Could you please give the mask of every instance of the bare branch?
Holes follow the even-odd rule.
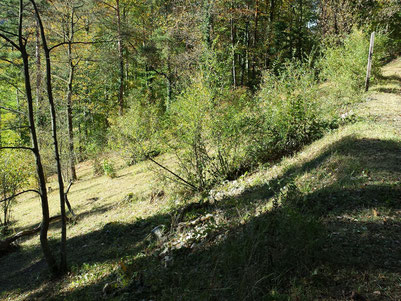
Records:
[[[20,111],[10,108],[2,106],[0,106],[0,110],[1,109],[12,112],[18,114],[26,115],[26,113],[25,113],[21,111]]]
[[[0,28],[0,31],[4,32],[4,33],[15,37],[19,36],[17,34],[10,32]]]
[[[65,193],[67,195],[68,194],[71,187],[74,183],[72,180],[69,184],[69,185]]]
[[[112,5],[107,3],[104,1],[98,1],[108,7],[113,9],[116,10],[117,10],[117,8],[113,6]]]
[[[64,194],[65,203],[66,203],[68,208],[70,212],[74,217],[76,216],[74,212],[68,199],[68,193],[70,189],[73,184],[73,181],[71,181],[65,193]]]
[[[14,131],[19,129],[30,128],[30,126],[20,126],[16,127],[4,128],[0,129],[0,131]]]
[[[1,56],[0,60],[8,63],[15,66],[19,67],[21,66],[16,63],[12,61],[2,57]]]
[[[148,159],[160,167],[167,171],[173,175],[185,184],[191,187],[192,189],[197,190],[199,189],[196,186],[189,182],[184,179],[166,167],[162,165],[153,159],[154,158],[148,157]]]
[[[5,147],[0,147],[0,150],[10,149],[19,150],[17,149],[23,150],[27,150],[34,151],[34,149],[29,147],[17,146],[3,146]]]
[[[115,42],[113,41],[82,41],[70,42],[66,41],[55,45],[49,48],[49,51],[51,51],[56,48],[64,45],[73,44],[84,44],[89,45],[93,44],[106,43]]]
[[[20,50],[20,47],[13,41],[5,35],[1,33],[0,34],[0,38],[3,38],[5,40],[14,47],[18,50]]]
[[[0,200],[0,203],[5,202],[9,200],[13,199],[18,196],[29,192],[34,192],[40,195],[41,197],[41,193],[37,190],[31,189],[30,190],[26,190],[16,194],[10,197]]]

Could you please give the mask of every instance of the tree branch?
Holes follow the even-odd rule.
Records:
[[[11,131],[9,130],[14,131],[20,129],[30,128],[30,126],[20,126],[16,127],[4,128],[0,129],[0,131]]]
[[[71,187],[74,183],[72,180],[69,184],[69,185],[65,193],[67,195],[68,194]]]
[[[117,8],[111,5],[104,1],[98,1],[108,7],[113,9],[116,10],[117,10]]]
[[[34,192],[40,195],[41,197],[41,193],[39,191],[32,189],[28,190],[26,190],[16,194],[10,197],[0,200],[0,203],[5,202],[14,198],[20,195],[30,192]]]
[[[12,112],[18,114],[26,115],[26,113],[25,113],[21,111],[20,111],[10,108],[2,106],[0,106],[0,110],[1,109]]]
[[[10,44],[18,50],[20,51],[20,47],[13,41],[5,35],[0,33],[0,37],[7,41]]]
[[[18,150],[16,149],[27,150],[34,151],[34,149],[29,147],[17,146],[7,146],[3,147],[0,147],[0,150],[9,149],[13,149]]]
[[[12,61],[5,58],[2,58],[1,56],[0,60],[8,63],[17,67],[18,67],[22,66],[17,64],[18,63],[12,62]]]
[[[73,181],[71,181],[65,193],[64,192],[65,203],[66,203],[69,210],[71,214],[75,217],[75,213],[74,213],[70,203],[68,199],[68,193],[70,189],[73,184]]]
[[[49,52],[56,48],[64,45],[73,44],[84,44],[88,45],[102,43],[114,42],[112,41],[93,41],[87,42],[83,41],[71,42],[66,41],[57,44],[49,48]]]
[[[167,171],[173,175],[181,181],[195,190],[198,190],[198,188],[194,185],[184,179],[172,171],[170,170],[166,167],[162,165],[157,162],[152,158],[149,155],[148,159],[160,167]]]
[[[0,31],[4,32],[6,34],[16,37],[18,37],[18,35],[12,32],[10,32],[0,28]]]

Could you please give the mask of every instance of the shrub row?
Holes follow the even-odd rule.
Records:
[[[273,161],[298,150],[304,145],[320,137],[325,130],[331,127],[338,115],[338,108],[355,101],[362,95],[369,44],[369,39],[361,31],[353,31],[341,45],[331,43],[327,43],[320,58],[312,68],[310,62],[295,62],[289,61],[277,72],[265,71],[259,91],[253,95],[243,88],[222,87],[210,81],[210,76],[199,75],[192,80],[192,84],[172,103],[166,112],[151,104],[144,105],[137,102],[126,115],[119,119],[112,129],[114,144],[122,150],[132,163],[162,152],[175,153],[179,167],[179,174],[200,191],[205,191],[223,180],[231,180],[263,163]],[[379,35],[377,46],[378,51],[375,59],[377,64],[383,52],[380,46],[385,39]],[[373,77],[378,75],[378,64],[374,65]]]

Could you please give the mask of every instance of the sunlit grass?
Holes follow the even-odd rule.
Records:
[[[401,95],[392,93],[401,86],[396,76],[401,76],[401,62],[397,60],[386,66],[382,75],[390,78],[373,87],[360,104],[349,106],[358,118],[353,122],[332,131],[294,155],[283,159],[279,163],[262,166],[256,171],[215,188],[213,193],[217,196],[210,212],[219,217],[219,227],[232,234],[243,225],[250,225],[272,209],[274,199],[285,202],[292,198],[292,188],[298,199],[296,205],[301,212],[309,214],[326,228],[329,237],[324,247],[327,257],[319,266],[307,266],[310,272],[285,284],[285,289],[271,290],[270,296],[283,294],[283,298],[302,296],[332,300],[348,297],[341,290],[357,290],[376,300],[378,290],[383,298],[401,298],[400,274],[385,265],[401,258],[391,258],[397,253],[385,254],[393,249],[392,241],[396,240],[397,229],[386,225],[399,225],[401,221],[400,201],[395,199],[401,183],[401,134]],[[20,291],[24,284],[15,285],[16,289],[4,292],[0,295],[3,299],[24,300],[36,292],[56,298],[96,300],[102,296],[102,287],[107,282],[119,287],[125,286],[125,269],[121,262],[128,262],[134,271],[129,277],[133,278],[135,273],[154,268],[163,265],[151,253],[158,244],[154,242],[146,242],[152,228],[161,224],[169,224],[173,220],[171,195],[155,200],[151,198],[152,192],[165,189],[163,184],[146,161],[127,168],[115,155],[109,158],[117,168],[117,177],[112,179],[106,176],[95,177],[90,162],[81,163],[78,167],[79,180],[71,188],[69,199],[78,219],[68,226],[69,243],[74,247],[74,252],[70,252],[72,266],[71,273],[53,288],[44,281],[44,268],[33,270],[35,283],[28,291]],[[219,262],[242,255],[218,253],[220,242],[217,238],[208,242],[202,250],[215,246],[217,251],[213,255],[215,267],[195,267],[210,275],[199,275],[199,283],[204,278],[216,279],[210,286],[209,293],[218,296],[226,290],[242,285],[249,290],[245,279],[231,274],[230,267],[220,278],[217,267]],[[26,281],[18,277],[14,269],[32,265],[41,261],[38,236],[34,236],[21,243],[23,250],[0,259],[0,263],[8,276],[17,281]],[[40,223],[41,215],[38,198],[33,195],[19,199],[13,214],[16,229],[29,228]],[[162,298],[168,299],[169,294],[181,292],[185,296],[201,293],[194,279],[177,278],[175,290],[163,287]],[[374,268],[366,267],[369,280],[356,267],[365,265],[370,256],[380,265],[380,256],[391,262]],[[194,265],[187,265],[186,257],[177,255],[176,261],[181,265],[171,277],[183,271],[196,274]],[[54,189],[50,194],[50,207],[52,216],[59,213],[58,191]],[[242,238],[262,247],[264,240],[252,232],[250,237]],[[59,238],[59,228],[53,225],[48,235],[53,242]],[[260,289],[265,280],[263,275],[252,283],[251,289]],[[158,160],[174,168],[172,156],[163,155]],[[155,269],[155,280],[159,276],[169,278],[168,269]],[[250,261],[246,267],[257,275],[260,269]],[[205,213],[196,211],[188,214],[187,219],[192,220]],[[153,280],[148,286],[163,286],[166,282]],[[131,201],[123,201],[130,192],[135,196]],[[357,255],[342,253],[348,250],[355,251]],[[251,256],[261,255],[256,248]],[[275,281],[279,286],[281,279],[280,274]],[[55,188],[57,183],[51,182],[50,186]],[[25,260],[24,264],[18,264],[18,260]],[[341,267],[336,268],[337,261],[341,263]],[[360,248],[351,246],[360,243]],[[103,245],[106,240],[112,243]]]

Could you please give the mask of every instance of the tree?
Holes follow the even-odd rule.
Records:
[[[27,49],[28,38],[23,35],[24,26],[23,22],[28,12],[23,0],[19,0],[19,11],[17,19],[18,21],[11,25],[0,28],[0,38],[20,53],[23,63],[24,76],[26,95],[28,110],[29,125],[32,145],[31,147],[21,146],[2,146],[0,150],[13,149],[32,151],[36,160],[36,170],[39,186],[39,190],[26,190],[35,192],[40,196],[42,208],[42,218],[40,238],[43,253],[52,274],[57,275],[63,274],[67,271],[66,250],[66,231],[65,202],[64,185],[61,172],[61,167],[59,155],[57,135],[56,116],[52,87],[51,70],[50,49],[48,46],[45,32],[38,7],[34,0],[29,0],[33,7],[35,16],[40,30],[41,40],[46,60],[46,78],[48,98],[51,111],[54,152],[57,168],[59,190],[60,192],[60,201],[62,228],[60,251],[61,256],[59,265],[58,266],[48,243],[47,234],[49,226],[49,208],[45,177],[39,148],[34,115],[34,109],[29,67],[30,67]],[[17,33],[10,31],[10,27],[13,29],[17,28]],[[17,16],[13,16],[13,21]],[[14,196],[21,194],[20,192]]]

